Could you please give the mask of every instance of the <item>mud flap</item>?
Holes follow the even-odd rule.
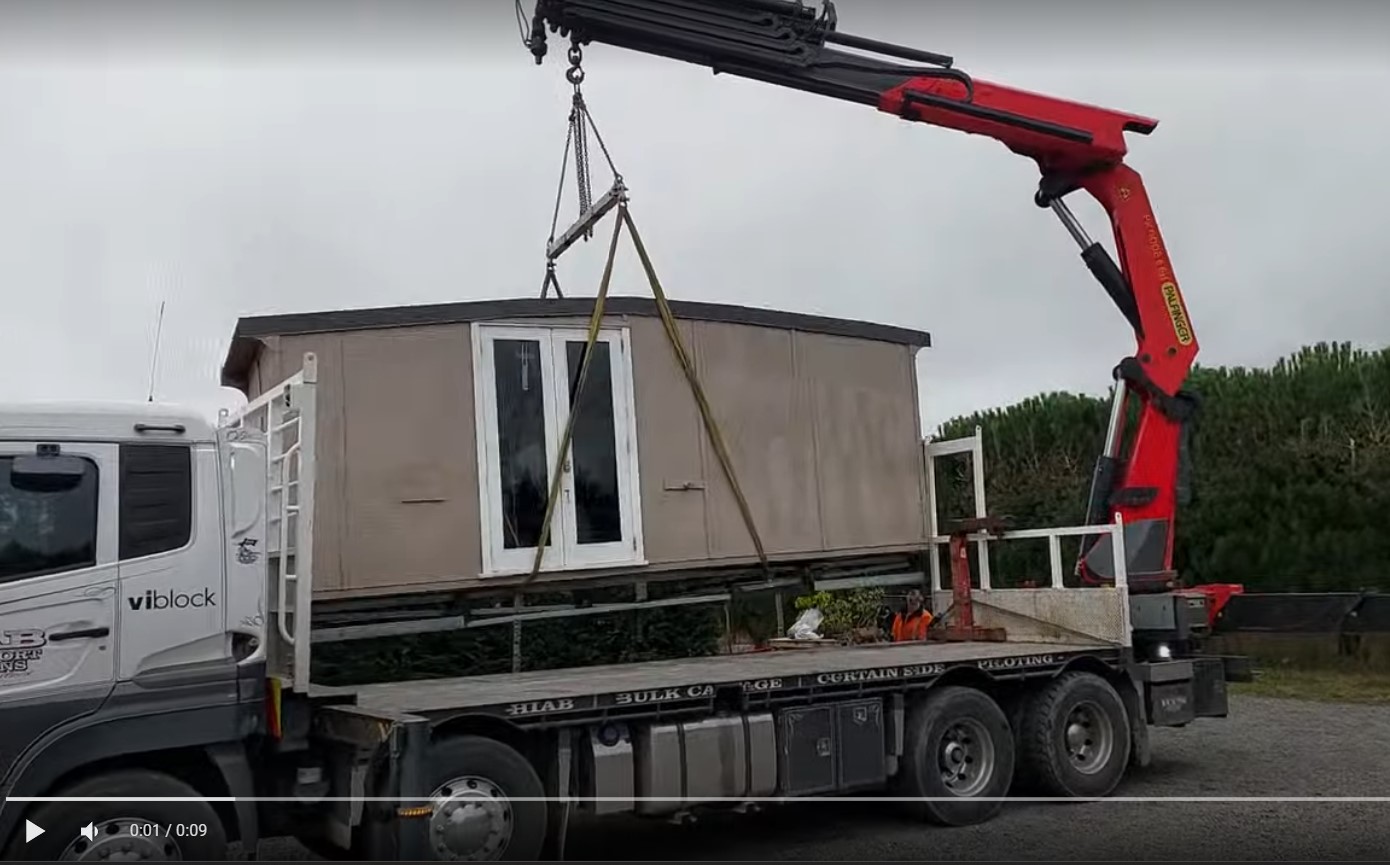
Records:
[[[1223,718],[1228,716],[1228,698],[1226,669],[1223,660],[1219,658],[1194,658],[1193,669],[1194,712],[1199,717],[1210,717]]]
[[[1152,749],[1142,695],[1143,684],[1132,679],[1127,678],[1117,690],[1125,707],[1131,734],[1131,749],[1129,765],[1136,768],[1147,768],[1152,762]]]
[[[1146,717],[1148,723],[1155,726],[1184,726],[1197,718],[1194,688],[1194,663],[1188,659],[1165,662],[1138,664],[1136,672],[1144,690]]]
[[[553,798],[547,804],[549,812],[547,837],[542,852],[542,860],[547,861],[564,861],[571,807],[570,795],[574,787],[573,730],[561,729],[557,734],[555,757],[550,766],[547,781],[547,795]]]
[[[237,839],[254,857],[260,838],[260,829],[255,800],[256,793],[250,765],[244,745],[237,743],[221,743],[207,746],[205,750],[219,771],[230,795],[235,797],[233,808],[236,818]]]
[[[431,731],[429,722],[425,718],[412,717],[395,722],[390,745],[396,791],[399,803],[393,823],[396,858],[400,860],[424,861],[430,858],[429,825],[428,817],[431,809],[427,784],[429,751]]]

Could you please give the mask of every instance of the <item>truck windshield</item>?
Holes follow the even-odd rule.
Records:
[[[12,473],[14,456],[0,457],[0,583],[95,565],[98,504],[98,469],[92,461],[84,459],[85,471],[80,479],[54,487],[51,491],[26,484],[16,485]]]

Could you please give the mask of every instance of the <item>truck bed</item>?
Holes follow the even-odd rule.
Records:
[[[790,649],[689,659],[454,678],[370,684],[343,688],[316,687],[312,694],[323,697],[350,697],[363,710],[427,715],[458,710],[515,717],[578,713],[655,705],[700,704],[734,688],[748,694],[773,696],[811,689],[861,688],[935,679],[950,669],[962,666],[984,670],[995,676],[1040,674],[1059,667],[1075,656],[1087,654],[1117,663],[1119,648],[1110,645],[1081,643],[976,642],[970,643],[930,643]]]

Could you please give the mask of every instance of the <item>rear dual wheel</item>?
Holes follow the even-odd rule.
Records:
[[[1128,765],[1132,743],[1128,714],[1119,693],[1103,678],[1092,673],[1076,671],[1063,674],[1023,701],[1017,716],[1020,781],[1040,794],[1068,798],[1101,798],[1111,793],[1122,779]]]
[[[1012,785],[1016,768],[1025,785],[1045,795],[1072,798],[1101,798],[1112,792],[1125,775],[1132,745],[1128,714],[1118,693],[1102,676],[1078,671],[1066,673],[1015,703],[1009,717],[989,695],[972,688],[953,686],[931,692],[908,713],[900,786],[913,812],[933,823],[957,827],[985,822],[998,814]]]

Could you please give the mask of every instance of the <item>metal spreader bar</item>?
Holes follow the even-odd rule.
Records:
[[[627,200],[627,190],[607,148],[593,121],[581,90],[584,74],[582,67],[582,49],[575,43],[569,50],[570,67],[565,76],[573,87],[572,105],[569,117],[569,127],[546,254],[546,270],[540,297],[544,300],[553,286],[556,297],[563,297],[555,266],[557,258],[579,241],[591,238],[595,227],[606,215]],[[573,154],[579,209],[579,217],[557,237],[559,215],[571,150]],[[611,188],[596,201],[592,198],[589,139],[591,131],[614,178]]]
[[[593,229],[606,215],[626,199],[627,189],[621,178],[615,178],[612,187],[584,211],[576,221],[557,238],[552,239],[548,244],[546,254],[548,262],[552,262],[578,241],[592,236]]]

